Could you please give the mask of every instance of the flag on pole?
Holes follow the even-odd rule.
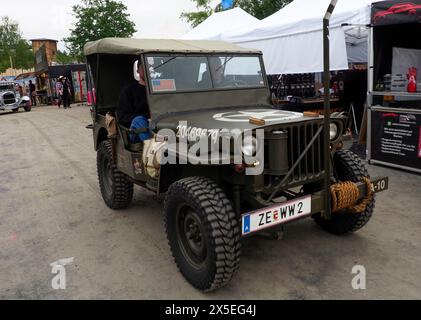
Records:
[[[234,0],[222,0],[221,3],[222,7],[224,10],[232,8]]]

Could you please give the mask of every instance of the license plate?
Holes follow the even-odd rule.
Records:
[[[388,189],[388,177],[380,177],[382,178],[378,178],[371,181],[371,187],[373,192],[376,193],[384,191]]]
[[[286,202],[285,202],[244,214],[242,217],[242,235],[244,236],[257,231],[297,219],[307,216],[311,214],[311,195],[305,197]]]

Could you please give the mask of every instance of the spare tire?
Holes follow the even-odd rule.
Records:
[[[372,216],[375,205],[375,200],[374,195],[368,203],[364,211],[359,213],[357,213],[349,209],[344,209],[337,212],[333,212],[330,220],[326,219],[319,213],[313,215],[315,222],[323,229],[333,234],[339,235],[357,231],[366,225]],[[365,166],[361,159],[355,154],[349,150],[340,150],[335,153],[333,158],[338,180],[341,181],[345,181],[360,182],[362,177],[370,177]]]

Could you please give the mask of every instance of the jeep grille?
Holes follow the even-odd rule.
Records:
[[[293,172],[283,185],[285,187],[290,187],[313,181],[320,180],[324,174],[324,156],[323,129],[321,133],[317,138],[312,146],[296,167]],[[306,122],[284,126],[278,129],[287,132],[288,171],[291,169],[317,132],[322,124],[320,121],[308,121]],[[274,182],[273,179],[279,181],[283,179],[281,175],[280,177],[269,179],[271,184]],[[269,152],[275,152],[275,150],[269,150]]]
[[[323,132],[320,135],[296,168],[292,174],[290,182],[301,181],[320,177],[324,173]],[[288,132],[289,142],[288,140],[289,148],[289,168],[294,164],[317,132],[321,124],[319,123],[312,122],[286,128]]]

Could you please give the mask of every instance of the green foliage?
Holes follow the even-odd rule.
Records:
[[[82,4],[73,6],[73,14],[76,18],[75,27],[71,31],[70,37],[64,39],[67,47],[70,51],[70,54],[76,57],[83,62],[83,47],[87,42],[101,39],[107,37],[130,37],[136,32],[135,23],[130,20],[127,11],[127,6],[118,1],[110,0],[82,0]]]
[[[293,1],[291,0],[236,0],[236,6],[239,6],[250,14],[259,19],[263,19],[269,16],[278,11],[286,5]]]
[[[240,7],[244,10],[255,17],[259,19],[263,19],[271,15],[279,10],[286,5],[293,1],[291,0],[234,0],[234,7]],[[182,12],[181,18],[185,19],[192,27],[196,27],[199,24],[205,20],[212,14],[219,11],[223,11],[221,4],[218,4],[216,8],[212,9],[210,5],[211,0],[191,0],[196,2],[197,12]]]
[[[185,19],[192,27],[195,27],[201,23],[205,20],[211,15],[212,15],[214,11],[210,6],[210,1],[212,0],[191,0],[195,2],[196,2],[196,6],[199,11],[195,12],[184,12],[181,14],[181,18]]]
[[[0,44],[1,48],[11,48],[16,47],[17,44],[22,37],[19,28],[18,24],[10,19],[9,17],[5,16],[1,18],[0,23]]]
[[[32,51],[32,47],[26,40],[22,39],[20,39],[16,47],[14,59],[12,58],[14,63],[14,67],[20,69],[29,69],[34,67],[34,55]]]
[[[181,14],[181,18],[183,18],[190,23],[192,27],[195,27],[201,23],[209,17],[213,12],[212,8],[211,10],[203,10],[196,12],[184,12]]]
[[[77,57],[74,56],[65,51],[62,51],[58,50],[56,55],[56,59],[57,63],[62,64],[70,64],[74,63],[78,61]]]
[[[12,59],[13,67],[20,69],[27,69],[33,67],[34,61],[34,57],[32,52],[31,47],[27,41],[23,39],[20,31],[18,23],[14,22],[8,17],[2,17],[0,21],[0,72],[4,72],[6,69],[10,67],[10,59]]]

